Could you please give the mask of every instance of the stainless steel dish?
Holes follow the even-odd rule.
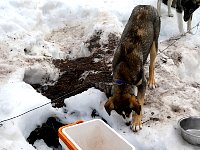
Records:
[[[178,124],[181,130],[181,133],[184,139],[191,144],[196,145],[200,145],[200,117],[186,117],[188,118],[183,118],[179,120]]]

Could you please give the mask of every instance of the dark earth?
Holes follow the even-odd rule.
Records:
[[[89,88],[94,87],[106,93],[107,96],[110,96],[111,92],[112,78],[112,71],[111,66],[112,62],[111,59],[113,56],[115,47],[119,41],[118,37],[111,33],[108,37],[108,43],[101,46],[99,42],[102,31],[98,31],[89,40],[85,42],[88,46],[88,48],[92,55],[88,57],[78,58],[74,60],[53,60],[52,63],[58,68],[59,68],[62,73],[59,78],[54,85],[44,85],[36,84],[32,85],[35,89],[43,95],[50,99],[53,107],[65,107],[64,99],[82,92]],[[46,122],[39,126],[33,131],[31,133],[27,139],[28,142],[33,145],[35,141],[39,139],[43,139],[46,144],[54,149],[61,149],[58,147],[61,147],[58,140],[58,128],[64,125],[60,122],[58,118],[49,117]],[[85,74],[83,77],[83,73]]]

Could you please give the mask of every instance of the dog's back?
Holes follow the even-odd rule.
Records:
[[[148,56],[150,47],[151,47],[153,41],[158,41],[159,34],[160,30],[160,18],[158,14],[156,9],[152,6],[148,5],[139,5],[134,8],[130,17],[127,24],[126,25],[121,37],[120,43],[116,51],[115,50],[115,55],[113,61],[113,69],[115,70],[116,66],[122,61],[127,60],[129,65],[136,62],[131,60],[136,57],[134,56],[139,56],[138,60],[143,62],[139,62],[143,64],[144,64]],[[124,57],[121,56],[126,56]],[[134,63],[133,66],[134,68]]]

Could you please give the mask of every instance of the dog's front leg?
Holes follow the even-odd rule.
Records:
[[[155,67],[157,52],[157,46],[155,40],[152,44],[150,51],[150,62],[149,71],[149,75],[148,84],[149,88],[154,89],[152,88],[156,88],[157,84],[156,86],[154,71],[155,73],[154,69],[155,71]]]
[[[167,2],[168,6],[168,15],[169,17],[173,17],[173,15],[171,11],[171,7],[172,3],[173,0],[168,0],[168,4]]]
[[[137,98],[141,106],[141,108],[140,115],[139,115],[135,113],[133,115],[133,119],[131,127],[131,129],[135,132],[142,128],[142,121],[141,123],[142,119],[142,114],[144,102],[144,100],[146,89],[146,80],[143,76],[142,84],[138,86],[138,91]]]
[[[187,32],[191,34],[192,34],[191,28],[192,30],[191,25],[192,20],[192,16],[191,14],[190,18],[187,23]]]
[[[183,22],[183,17],[182,12],[183,14],[183,9],[181,4],[181,0],[177,0],[176,5],[177,19],[179,31],[181,35],[184,35]]]

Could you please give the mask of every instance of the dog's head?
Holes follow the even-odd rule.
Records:
[[[189,20],[194,11],[198,8],[199,8],[200,2],[199,0],[182,0],[182,5],[184,12],[184,17],[183,18],[185,22]]]
[[[129,118],[132,112],[133,111],[134,111],[139,115],[141,110],[141,106],[137,100],[135,96],[131,96],[130,94],[127,94],[123,95],[115,95],[109,98],[107,102],[106,102],[104,106],[105,106],[105,108],[108,114],[110,115],[112,110],[115,110],[118,114],[122,115],[124,119]]]

